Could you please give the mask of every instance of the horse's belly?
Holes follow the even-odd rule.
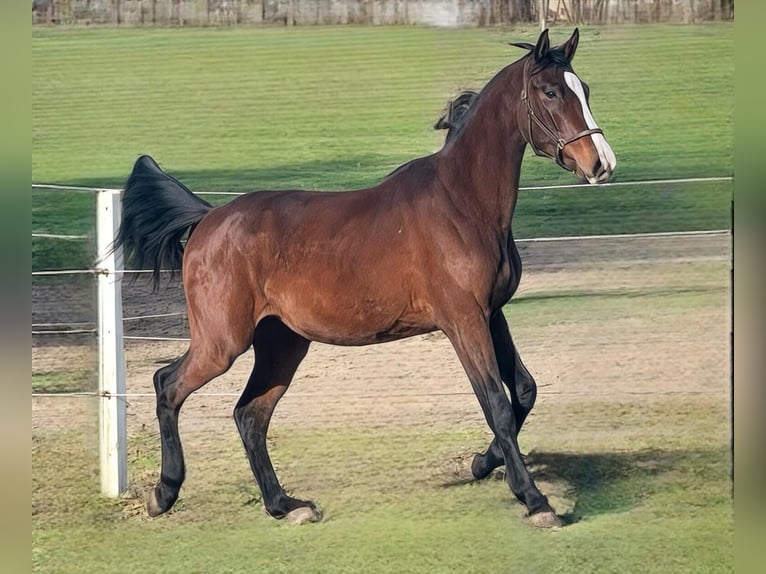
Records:
[[[318,293],[308,294],[304,293],[304,297],[284,297],[276,313],[289,327],[310,340],[337,345],[365,345],[395,340],[433,331],[435,327],[426,310],[393,300],[368,296],[356,298],[343,294],[322,296]]]
[[[302,335],[310,340],[327,344],[346,346],[361,346],[394,341],[430,332],[436,330],[436,326],[396,326],[378,331],[363,330],[330,333],[323,329],[309,330],[304,332],[288,325]]]

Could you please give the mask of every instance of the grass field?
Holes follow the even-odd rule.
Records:
[[[670,419],[697,436],[678,437],[666,431],[634,441],[635,445],[587,439],[563,450],[557,438],[586,421],[603,420],[609,405],[584,402],[549,412],[539,428],[525,439],[541,452],[528,457],[533,468],[549,467],[548,477],[566,481],[570,499],[577,499],[569,519],[579,520],[559,532],[534,531],[521,520],[522,508],[512,501],[502,480],[462,485],[449,475],[451,456],[468,448],[480,449],[487,440],[480,427],[452,431],[404,428],[397,431],[275,431],[274,459],[282,461],[288,485],[318,498],[328,518],[320,524],[294,528],[267,517],[247,474],[247,464],[233,430],[213,436],[220,442],[203,452],[209,459],[203,464],[198,451],[191,461],[198,478],[172,515],[152,521],[141,516],[138,506],[120,505],[97,497],[94,491],[96,460],[81,445],[89,439],[72,432],[55,436],[37,435],[34,442],[33,564],[38,572],[344,572],[430,572],[588,573],[640,571],[664,574],[668,572],[733,572],[732,527],[726,446],[705,437],[723,435],[724,426],[704,424],[726,418],[726,409],[711,401],[689,403],[679,399],[621,408],[621,427],[646,427],[644,408],[650,407],[654,424]],[[156,435],[148,440],[133,436],[131,452],[147,450],[151,454],[131,457],[133,473],[157,472]],[[550,483],[536,474],[551,496]]]
[[[153,520],[143,514],[142,497],[159,477],[159,437],[151,395],[151,375],[160,363],[184,351],[183,343],[132,342],[128,347],[128,423],[129,493],[118,502],[98,495],[98,414],[92,397],[32,398],[32,569],[41,573],[229,572],[374,573],[724,573],[734,571],[728,354],[729,278],[728,238],[709,237],[527,244],[526,261],[519,296],[505,310],[525,361],[539,383],[540,396],[519,440],[535,479],[569,524],[556,531],[537,531],[523,522],[523,511],[499,476],[480,482],[466,481],[465,466],[490,438],[475,398],[446,340],[435,335],[360,349],[315,346],[276,413],[268,447],[287,490],[316,500],[326,516],[323,523],[294,527],[266,517],[230,414],[235,398],[192,396],[180,416],[189,475],[173,512]],[[507,41],[534,39],[535,29],[317,28],[290,29],[33,29],[33,182],[121,187],[138,153],[148,153],[195,191],[289,188],[348,189],[372,184],[404,160],[436,150],[443,136],[430,129],[450,95],[463,88],[476,88],[518,53]],[[619,158],[617,181],[733,174],[733,25],[584,28],[574,67],[591,86],[591,105]],[[521,193],[514,231],[518,237],[727,228],[732,184],[723,184],[638,186]],[[43,392],[94,390],[97,349],[77,338],[33,340],[32,386]],[[91,194],[32,191],[34,232],[92,234],[94,205]],[[34,269],[86,266],[91,256],[89,242],[32,241]],[[67,286],[87,311],[95,304],[90,286],[47,282],[38,302],[55,320],[78,321]],[[545,159],[529,157],[523,170],[522,185],[571,182],[571,177]],[[250,369],[244,356],[229,373],[205,388],[213,393],[240,391]],[[172,297],[163,291],[156,296],[157,313],[167,312]],[[554,29],[554,40],[564,39],[571,30]],[[140,334],[156,334],[150,320]]]
[[[146,152],[195,191],[244,191],[273,188],[350,189],[374,184],[401,163],[439,148],[444,135],[430,129],[451,95],[464,88],[479,88],[499,69],[522,54],[507,41],[535,39],[535,29],[454,30],[423,28],[320,27],[295,29],[34,29],[32,37],[32,182],[121,187],[138,155]],[[574,68],[591,85],[591,106],[619,158],[615,181],[732,175],[733,167],[733,25],[583,28]],[[521,193],[514,225],[517,237],[728,228],[731,183],[713,183]],[[47,233],[88,234],[93,230],[93,199],[87,195],[33,190],[33,231]],[[37,269],[87,265],[88,247],[36,238],[33,242],[33,267]],[[571,176],[547,160],[530,156],[522,170],[522,185],[573,182]],[[553,30],[553,41],[563,41],[571,30]]]

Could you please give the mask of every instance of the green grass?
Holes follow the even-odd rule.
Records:
[[[535,39],[536,29],[453,30],[411,27],[373,28],[348,26],[286,29],[32,29],[32,180],[36,182],[121,187],[139,153],[153,154],[162,166],[196,191],[244,191],[273,188],[351,189],[374,184],[401,163],[439,148],[443,135],[430,129],[450,96],[464,88],[479,88],[498,70],[521,54],[506,42]],[[583,28],[574,68],[591,85],[591,107],[618,155],[617,181],[729,175],[733,173],[733,24],[714,25]],[[516,220],[517,236],[708,229],[728,226],[731,183],[521,193]],[[54,233],[93,233],[92,199],[81,194],[32,191],[33,230]],[[86,265],[88,256],[72,247],[51,246],[50,240],[33,240],[33,265],[36,269]],[[523,167],[522,185],[571,183],[571,177],[546,159],[529,157]],[[563,40],[570,29],[553,29],[554,41]]]
[[[578,188],[566,190],[522,191],[514,217],[514,233],[517,238],[555,236],[562,236],[726,229],[730,228],[732,181],[716,181],[700,183],[671,183],[652,186],[631,185],[622,187],[596,188]]]
[[[96,460],[83,446],[83,437],[69,433],[53,438],[43,436],[34,441],[33,474],[33,565],[36,572],[147,571],[179,572],[359,572],[625,572],[641,565],[642,572],[733,572],[729,461],[720,421],[726,420],[726,405],[698,399],[693,410],[676,398],[651,405],[653,418],[699,428],[695,438],[653,431],[635,444],[611,448],[593,435],[587,448],[555,449],[556,430],[535,425],[525,440],[539,443],[528,459],[542,485],[565,483],[572,525],[559,532],[534,531],[522,522],[523,507],[513,502],[502,480],[463,484],[451,474],[453,453],[482,448],[487,439],[482,429],[447,431],[402,428],[385,432],[340,430],[310,431],[276,429],[273,455],[289,488],[317,498],[327,516],[324,523],[293,528],[266,517],[256,488],[252,485],[244,455],[232,427],[207,456],[214,463],[203,468],[192,462],[189,474],[200,474],[170,514],[152,521],[134,513],[130,502],[118,504],[97,496]],[[157,469],[157,436],[148,441],[134,438],[129,445],[134,474]],[[606,410],[596,403],[574,405],[581,420],[603,420]],[[621,419],[622,426],[644,425],[646,406],[634,405]],[[548,414],[572,425],[576,422],[563,411]]]

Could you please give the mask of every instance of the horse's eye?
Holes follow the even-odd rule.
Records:
[[[546,97],[550,99],[551,99],[555,98],[556,94],[553,90],[547,90],[545,93]]]

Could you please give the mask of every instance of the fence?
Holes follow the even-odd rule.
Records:
[[[120,190],[33,184],[33,188],[95,193],[97,219],[95,243],[96,253],[95,265],[90,269],[54,270],[40,270],[32,272],[34,277],[67,276],[95,276],[97,281],[97,319],[95,327],[87,321],[51,322],[33,322],[33,337],[44,338],[53,335],[75,336],[84,335],[98,335],[98,374],[99,386],[97,391],[77,391],[68,395],[95,396],[99,399],[101,482],[102,492],[109,496],[119,496],[127,487],[126,445],[127,441],[126,400],[132,396],[146,396],[126,393],[124,340],[170,340],[185,341],[185,337],[145,336],[124,336],[123,324],[127,322],[184,318],[182,312],[152,313],[129,317],[123,316],[122,297],[123,274],[121,253],[112,251],[112,244],[120,219]],[[730,230],[583,236],[575,237],[543,237],[516,240],[518,244],[613,238],[715,234],[729,234]],[[732,177],[719,177],[608,183],[603,186],[658,185],[680,183],[699,183],[721,181],[732,181]],[[86,241],[92,239],[88,236],[33,232],[33,238],[55,241]],[[521,188],[526,191],[579,188],[588,184],[541,186]],[[64,396],[68,393],[33,392],[33,396]],[[144,273],[139,269],[129,273]]]
[[[89,24],[186,26],[359,24],[385,25],[400,24],[414,24],[448,26],[480,26],[547,21],[551,23],[588,24],[675,22],[687,23],[716,20],[734,20],[734,0],[32,0],[32,24]],[[545,2],[547,9],[539,9]]]

